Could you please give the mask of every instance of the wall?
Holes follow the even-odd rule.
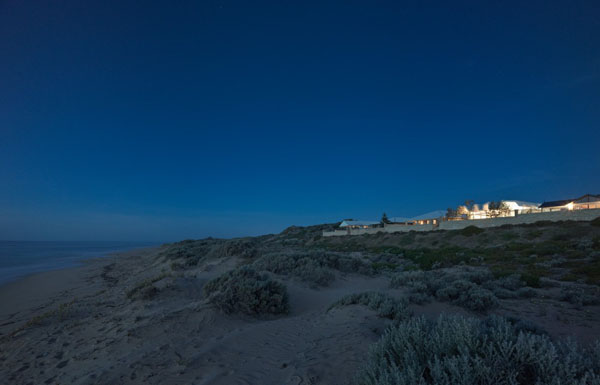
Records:
[[[432,223],[427,225],[387,225],[383,228],[379,227],[378,228],[356,229],[350,229],[350,235],[375,234],[379,232],[392,233],[400,232],[419,231],[430,231],[434,229]],[[341,236],[348,235],[348,230],[335,230],[327,232],[326,231],[322,232],[324,237],[335,236]]]
[[[350,235],[373,234],[380,232],[392,233],[397,232],[420,231],[445,230],[455,230],[462,229],[469,226],[474,226],[482,228],[492,227],[496,227],[509,224],[515,225],[520,224],[534,223],[540,221],[564,221],[568,220],[579,221],[588,221],[600,217],[600,209],[585,210],[563,211],[523,214],[512,217],[507,217],[488,219],[475,220],[447,221],[441,222],[438,227],[434,229],[432,225],[414,225],[410,226],[404,225],[387,225],[383,228],[352,229]],[[329,232],[323,232],[323,236],[341,236],[348,235],[347,230],[337,230]]]
[[[433,224],[417,225],[397,225],[391,224],[393,225],[386,225],[385,227],[385,231],[390,233],[397,232],[421,231],[430,231],[434,229]]]

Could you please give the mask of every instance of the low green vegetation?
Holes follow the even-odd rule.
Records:
[[[397,385],[430,384],[443,385],[464,384],[495,385],[564,384],[596,384],[600,382],[600,341],[584,349],[571,341],[555,342],[529,325],[494,316],[484,320],[457,316],[441,316],[434,322],[428,321],[424,317],[410,318],[389,328],[379,341],[371,349],[366,363],[355,381],[361,385]]]
[[[295,277],[314,286],[329,286],[335,279],[334,270],[347,273],[355,273],[367,275],[373,275],[376,271],[371,262],[360,258],[348,256],[341,253],[318,251],[281,251],[279,252],[266,254],[257,260],[252,264],[253,268],[264,271],[268,271],[277,274]]]
[[[469,237],[483,233],[485,230],[481,228],[474,226],[471,225],[464,228],[465,229],[458,230],[459,234],[464,236]]]
[[[63,303],[56,308],[35,316],[28,320],[25,324],[14,330],[10,333],[0,337],[0,339],[11,337],[13,337],[17,334],[29,328],[30,328],[50,323],[54,321],[62,322],[73,316],[75,304],[77,300],[76,298],[69,302]]]
[[[266,274],[262,274],[248,266],[244,266],[228,272],[206,283],[203,290],[208,300],[224,313],[241,313],[254,316],[273,314],[286,314],[289,309],[287,288],[282,284],[273,280]]]
[[[564,221],[559,223],[547,222],[538,222],[533,224],[489,229],[470,228],[443,232],[419,233],[416,242],[408,246],[404,245],[403,238],[409,234],[391,235],[377,242],[372,239],[359,236],[350,238],[341,242],[334,240],[323,241],[321,245],[329,250],[341,252],[359,251],[368,256],[376,266],[395,265],[406,270],[413,268],[402,265],[407,259],[418,268],[428,270],[459,265],[488,266],[497,277],[523,273],[522,279],[531,287],[539,287],[541,278],[550,278],[584,282],[600,286],[600,257],[597,253],[600,248],[600,233],[587,222]],[[470,235],[469,245],[464,245],[465,240],[458,237],[464,229]],[[376,268],[376,272],[391,271],[384,268]]]

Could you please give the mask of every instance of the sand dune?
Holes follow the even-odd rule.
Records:
[[[330,308],[331,304],[348,294],[369,291],[382,292],[396,298],[407,297],[405,289],[392,289],[387,274],[361,275],[336,271],[335,280],[327,287],[315,287],[292,277],[273,275],[288,287],[290,310],[288,315],[254,317],[240,314],[223,314],[202,293],[203,284],[249,260],[240,256],[239,243],[223,245],[216,243],[218,247],[211,258],[201,259],[193,268],[179,269],[160,255],[164,250],[159,248],[133,252],[94,261],[80,268],[38,274],[0,288],[1,315],[0,324],[0,383],[7,384],[275,384],[348,384],[365,361],[370,345],[377,341],[391,321],[360,305]],[[600,337],[600,306],[574,307],[551,298],[552,288],[540,289],[537,298],[504,300],[491,313],[523,317],[545,327],[554,337],[573,336],[584,342]],[[434,301],[425,305],[410,305],[411,312],[434,318],[443,312],[485,317],[450,303]]]

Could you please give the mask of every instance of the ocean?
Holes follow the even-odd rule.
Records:
[[[155,246],[160,243],[128,242],[38,242],[16,241],[0,241],[0,285],[33,273],[77,266],[86,259],[106,256],[110,253],[144,247]]]

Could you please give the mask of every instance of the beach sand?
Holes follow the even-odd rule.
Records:
[[[387,280],[358,277],[339,280],[327,290],[315,290],[300,284],[288,283],[292,312],[286,317],[267,319],[223,315],[207,304],[201,293],[202,283],[235,265],[235,258],[225,258],[190,280],[182,276],[180,285],[162,290],[159,297],[150,302],[133,301],[127,298],[127,290],[145,274],[153,274],[156,266],[143,266],[152,263],[152,250],[93,260],[81,267],[36,274],[0,287],[2,348],[0,354],[0,383],[27,384],[149,383],[246,384],[300,384],[313,383],[342,384],[349,380],[363,360],[370,344],[376,341],[387,323],[365,307],[354,306],[326,311],[330,304],[346,294],[367,289],[387,290]]]

